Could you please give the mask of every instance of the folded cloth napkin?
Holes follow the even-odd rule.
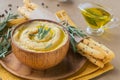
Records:
[[[104,68],[100,68],[91,63],[92,62],[87,61],[85,65],[86,65],[86,67],[84,71],[82,73],[81,70],[72,75],[65,79],[66,80],[88,80],[96,77],[108,71],[113,69],[113,65],[109,63],[104,66]],[[0,65],[0,78],[2,78],[2,80],[26,80],[21,78],[20,78],[13,75],[7,71]]]
[[[87,66],[85,70],[84,71],[79,73],[79,71],[76,73],[67,78],[66,80],[88,80],[96,77],[108,71],[113,69],[114,68],[112,64],[108,63],[103,67],[105,68],[100,68],[96,66],[92,63],[88,61],[87,64]]]

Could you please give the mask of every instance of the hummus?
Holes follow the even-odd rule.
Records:
[[[29,51],[36,52],[45,52],[54,50],[62,46],[67,42],[68,38],[68,34],[64,31],[62,27],[58,25],[51,22],[39,21],[35,21],[21,25],[19,28],[16,29],[14,34],[13,37],[14,40],[17,45],[22,48]],[[39,29],[43,27],[44,25],[44,29],[48,30],[49,29],[50,29],[48,33],[41,39],[38,37],[39,33]]]

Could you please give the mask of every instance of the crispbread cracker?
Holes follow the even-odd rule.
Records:
[[[34,3],[33,3],[29,0],[23,0],[24,6],[25,7],[29,9],[33,10],[39,7],[38,6],[38,5]]]
[[[94,64],[101,68],[105,67],[104,66],[104,63],[100,60],[93,57],[84,53],[85,52],[79,51],[78,51],[80,54],[84,56],[90,61]]]
[[[102,61],[106,63],[106,59],[108,61],[111,61],[115,56],[113,52],[108,48],[104,45],[103,44],[99,44],[99,43],[90,38],[89,39],[90,41],[95,44],[103,50],[104,50],[105,54],[105,59]]]
[[[97,50],[94,49],[90,47],[85,44],[80,42],[80,43],[77,44],[77,49],[80,50],[88,55],[92,56],[92,57],[100,59],[104,59],[105,55]]]
[[[34,3],[31,3],[30,0],[23,0],[24,4],[24,6],[18,8],[18,10],[24,17],[29,18],[30,13],[34,10],[38,8],[38,5]]]
[[[113,52],[108,48],[102,44],[101,43],[101,48],[106,51],[106,52],[110,59],[113,59],[115,56]]]
[[[106,56],[106,52],[100,47],[98,46],[94,43],[87,39],[85,39],[84,38],[83,43],[92,48],[99,51],[101,54],[102,55]]]
[[[56,12],[56,14],[55,14],[57,18],[61,21],[66,21],[70,24],[69,25],[76,27],[77,26],[73,23],[71,19],[67,14],[65,10],[61,10],[61,11]]]
[[[28,18],[30,13],[30,9],[29,11],[26,7],[19,7],[18,10],[25,18]]]
[[[30,0],[23,0],[23,2],[25,6],[25,7],[29,7],[30,2],[31,4]]]
[[[16,18],[18,19],[14,19],[10,21],[9,21],[7,26],[10,27],[13,25],[17,25],[22,23],[28,20],[25,18]]]

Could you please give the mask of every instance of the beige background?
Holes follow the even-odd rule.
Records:
[[[81,29],[85,31],[86,26],[87,26],[81,14],[80,13],[79,9],[77,8],[79,3],[93,1],[91,2],[95,2],[103,5],[107,7],[112,9],[112,13],[118,17],[120,20],[120,0],[72,0],[67,3],[61,3],[57,1],[59,0],[31,0],[34,2],[40,5],[41,7],[41,3],[44,2],[45,6],[44,7],[48,6],[49,7],[45,9],[47,9],[54,13],[59,10],[64,9],[66,10],[69,15],[70,15],[72,19],[79,27]],[[113,66],[114,64],[115,69],[104,74],[92,80],[120,80],[120,26],[118,26],[118,27],[106,30],[104,34],[105,35],[103,35],[99,37],[91,36],[92,37],[96,40],[106,45],[107,46],[115,52],[116,57],[112,62]],[[12,4],[12,11],[16,13],[17,11],[17,6],[21,6],[23,4],[22,1],[23,0],[0,0],[0,15],[6,12],[3,11],[5,10],[9,10],[8,4]],[[57,7],[57,5],[58,4],[61,6]]]

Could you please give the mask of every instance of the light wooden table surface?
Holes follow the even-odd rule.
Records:
[[[66,10],[69,15],[70,15],[72,19],[77,25],[81,29],[84,31],[85,31],[87,25],[86,25],[85,21],[80,13],[79,9],[77,8],[79,3],[93,1],[97,3],[101,4],[112,9],[112,11],[114,14],[115,15],[120,19],[120,0],[72,0],[67,3],[61,3],[57,1],[59,0],[31,0],[34,2],[40,5],[41,7],[42,3],[44,3],[44,7],[54,13],[57,11],[62,10],[62,9]],[[114,51],[116,56],[114,60],[112,62],[113,66],[114,64],[115,69],[104,74],[92,80],[120,80],[120,26],[118,26],[118,27],[106,30],[104,34],[103,35],[98,37],[92,36],[90,37],[92,37],[99,42],[103,43],[104,44]],[[3,11],[5,10],[9,10],[8,4],[12,4],[12,7],[11,8],[13,12],[16,12],[17,10],[17,6],[21,6],[23,4],[22,1],[23,0],[0,0],[0,14],[6,13]],[[58,6],[60,7],[57,7]]]

